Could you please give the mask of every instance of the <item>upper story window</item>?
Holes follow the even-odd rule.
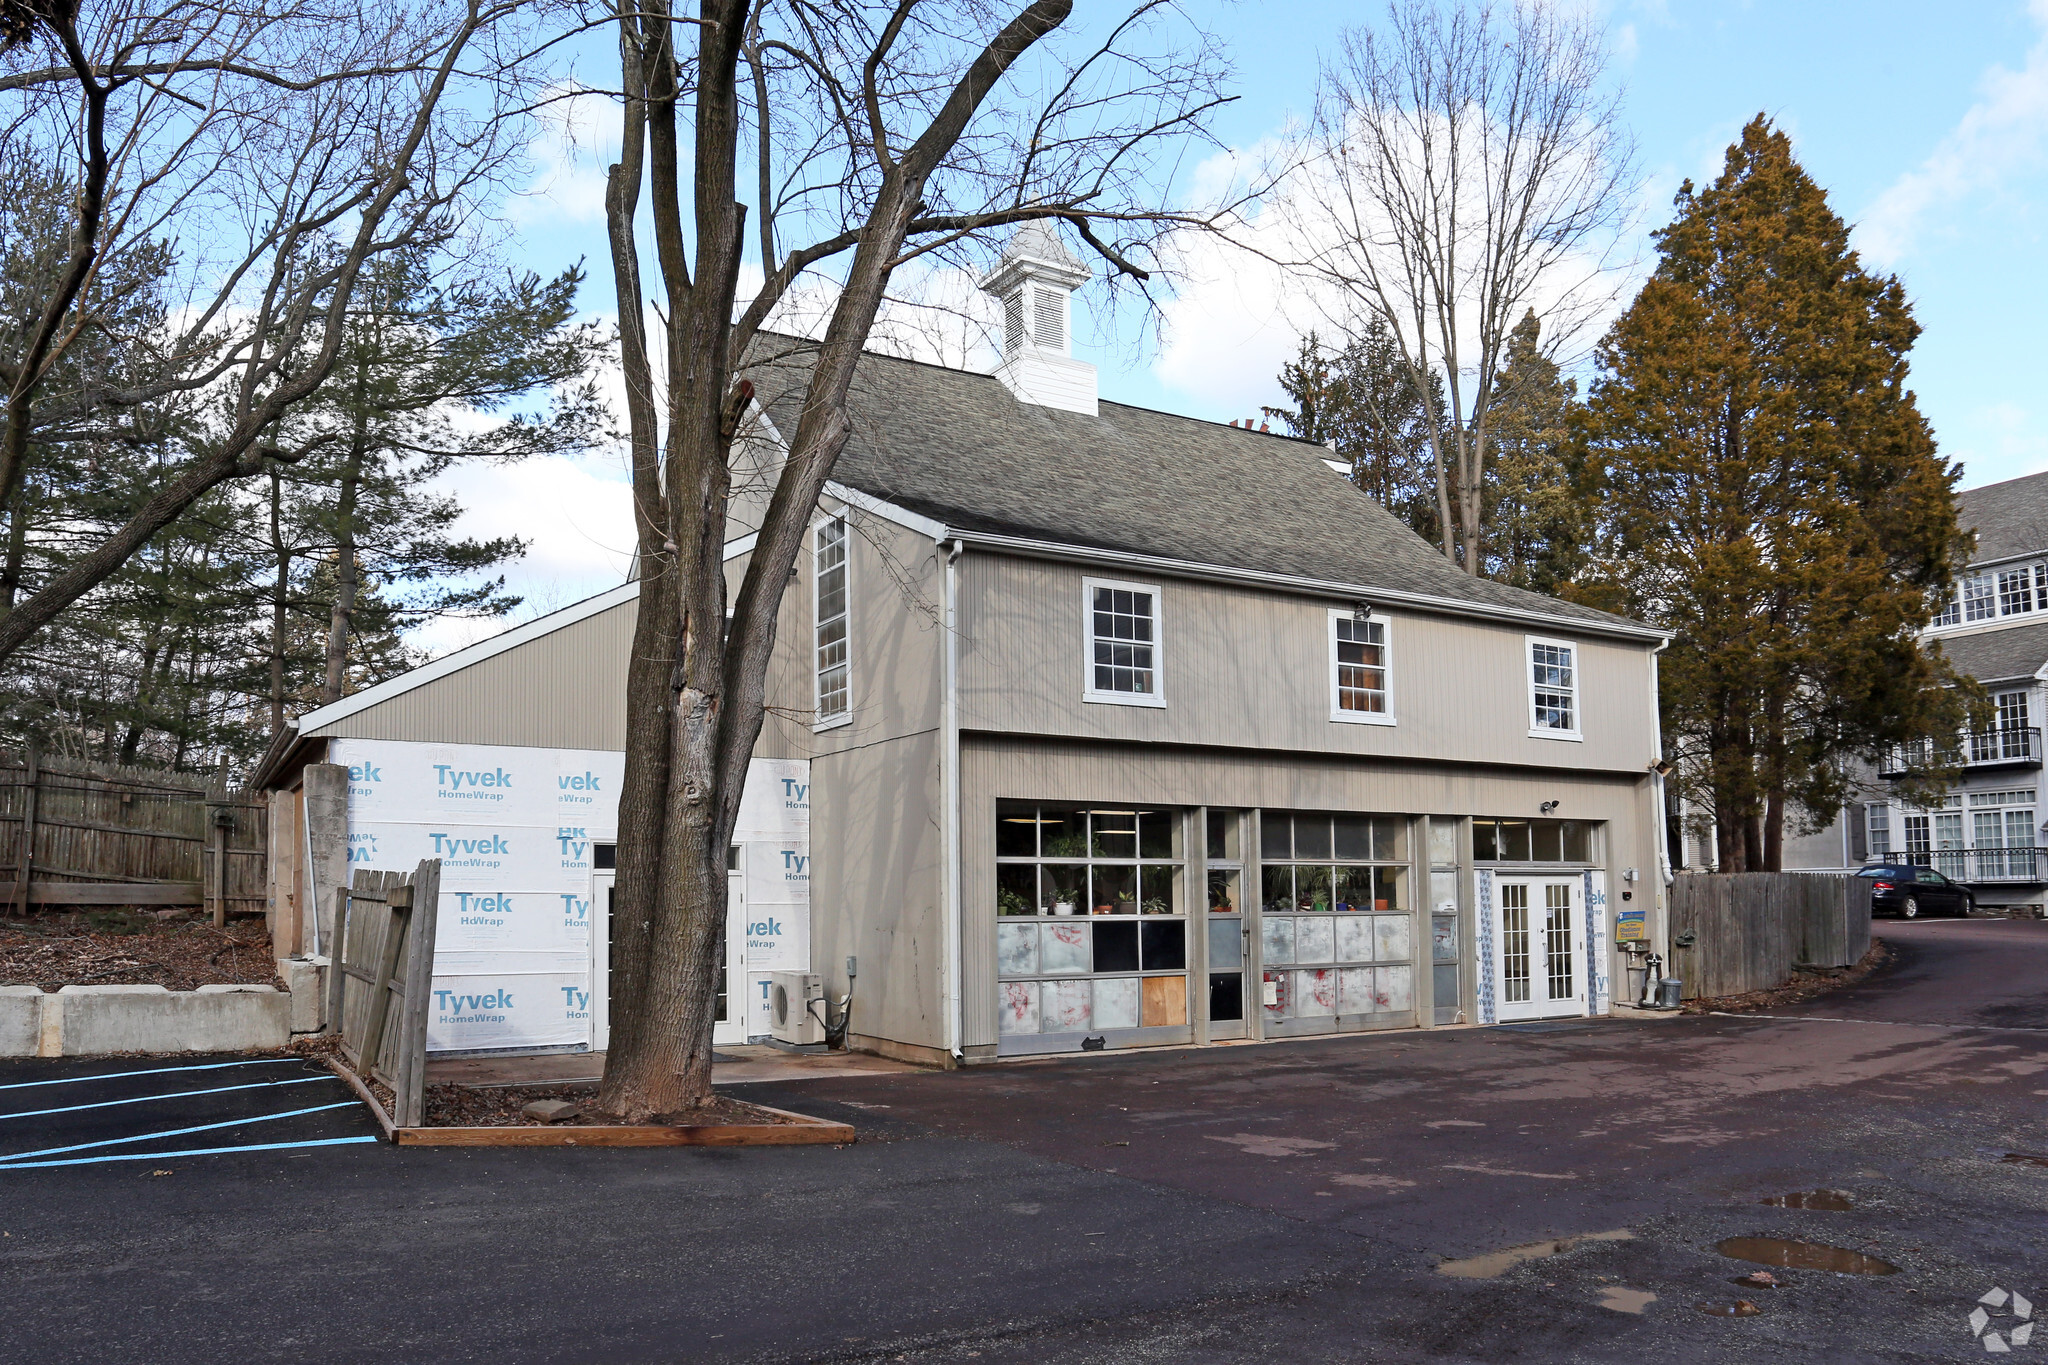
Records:
[[[815,529],[814,615],[815,631],[816,725],[821,728],[850,721],[848,565],[847,525],[843,517],[820,522]]]
[[[2048,612],[2048,561],[1966,574],[1958,579],[1954,591],[1941,611],[1930,623],[1935,628],[1988,621],[2004,617]]]
[[[1389,678],[1389,623],[1380,617],[1361,617],[1354,611],[1334,610],[1330,612],[1331,719],[1340,722],[1393,724]]]
[[[2031,566],[2022,566],[2016,569],[2000,572],[1997,577],[1997,585],[1999,612],[2002,616],[2031,612],[2035,605]]]
[[[1963,580],[1960,586],[1963,619],[1972,622],[1994,618],[1996,612],[1996,599],[1992,577],[1987,574],[1977,574]]]
[[[1576,646],[1571,642],[1527,636],[1530,715],[1530,736],[1535,737],[1577,740],[1581,738],[1579,690],[1576,662]]]
[[[1156,586],[1089,578],[1084,580],[1088,677],[1084,696],[1087,701],[1163,707],[1159,658],[1160,624],[1159,592]]]

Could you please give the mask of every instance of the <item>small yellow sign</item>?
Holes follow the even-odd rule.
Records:
[[[1623,910],[1618,913],[1615,938],[1617,942],[1638,942],[1647,941],[1647,928],[1644,910]]]

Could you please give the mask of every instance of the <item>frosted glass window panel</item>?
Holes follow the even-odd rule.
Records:
[[[1262,919],[1262,952],[1264,962],[1268,964],[1292,964],[1295,960],[1295,919],[1289,916],[1267,916]]]
[[[1041,1032],[1050,1033],[1085,1032],[1092,1027],[1093,983],[1085,980],[1064,980],[1042,982],[1041,1001]]]
[[[1374,958],[1371,916],[1340,916],[1332,921],[1335,934],[1335,960],[1341,962],[1371,962]]]
[[[1457,821],[1449,819],[1435,818],[1430,821],[1429,830],[1431,864],[1439,866],[1451,866],[1457,863]]]
[[[1031,976],[1039,973],[1039,927],[1036,923],[1014,924],[1006,923],[997,925],[998,941],[998,971],[1001,976]]]
[[[1452,916],[1432,916],[1432,960],[1439,962],[1454,962],[1459,958],[1457,920]]]
[[[1346,967],[1339,969],[1338,1012],[1346,1015],[1365,1014],[1375,1011],[1375,969],[1370,967]]]
[[[1099,1030],[1135,1028],[1139,1026],[1140,982],[1137,978],[1100,979],[1093,983],[1093,1025]]]
[[[1035,982],[1004,982],[999,987],[1001,1007],[999,1031],[1004,1034],[1026,1034],[1039,1032],[1039,984]]]
[[[1376,957],[1379,962],[1406,962],[1412,955],[1410,922],[1407,916],[1384,915],[1374,917]]]
[[[1090,948],[1091,926],[1084,922],[1071,924],[1054,922],[1042,926],[1041,957],[1040,970],[1048,975],[1085,974],[1090,970]]]
[[[1326,917],[1306,917],[1296,921],[1296,942],[1295,961],[1302,963],[1326,963],[1335,960],[1333,919]]]
[[[1430,886],[1431,908],[1438,913],[1455,913],[1457,908],[1457,890],[1458,874],[1453,871],[1433,871],[1430,875]]]
[[[1210,972],[1225,972],[1237,970],[1242,964],[1243,944],[1241,934],[1241,920],[1236,916],[1211,919],[1208,923],[1208,964]]]
[[[1296,1017],[1326,1017],[1336,1014],[1338,976],[1336,969],[1324,969],[1296,971]]]
[[[1412,982],[1412,969],[1407,966],[1384,966],[1377,968],[1378,984],[1376,999],[1382,1010],[1395,1013],[1411,1011],[1413,1007]]]

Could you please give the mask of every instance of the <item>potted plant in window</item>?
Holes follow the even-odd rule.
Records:
[[[1154,897],[1144,900],[1142,907],[1143,913],[1147,915],[1165,915],[1170,913],[1168,905],[1163,898]]]

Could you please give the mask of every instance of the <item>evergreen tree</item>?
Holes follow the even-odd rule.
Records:
[[[1294,403],[1293,409],[1268,407],[1262,413],[1285,423],[1292,435],[1330,446],[1338,459],[1350,464],[1352,482],[1434,544],[1442,540],[1429,447],[1428,415],[1390,333],[1375,319],[1343,349],[1330,353],[1313,331],[1302,341],[1297,358],[1283,365],[1277,383]],[[1441,418],[1443,407],[1441,383],[1435,383],[1430,399]]]
[[[1540,324],[1532,308],[1512,331],[1489,422],[1492,456],[1484,491],[1488,576],[1518,586],[1555,596],[1583,569],[1593,537],[1593,500],[1586,476],[1586,463],[1574,429],[1579,405],[1576,381],[1561,378],[1558,365],[1539,348]]]
[[[1663,720],[1683,784],[1715,815],[1724,870],[1777,869],[1788,820],[1807,827],[1832,819],[1847,794],[1851,761],[1924,736],[1955,733],[1967,698],[1938,654],[1923,653],[1916,641],[1961,555],[1952,489],[1960,471],[1941,460],[1907,383],[1907,355],[1919,330],[1899,281],[1865,271],[1824,193],[1794,160],[1788,138],[1760,114],[1728,151],[1722,175],[1707,189],[1680,188],[1675,221],[1656,235],[1660,258],[1650,282],[1601,343],[1590,401],[1590,431],[1604,464],[1602,573],[1628,609],[1675,632],[1661,667]]]

